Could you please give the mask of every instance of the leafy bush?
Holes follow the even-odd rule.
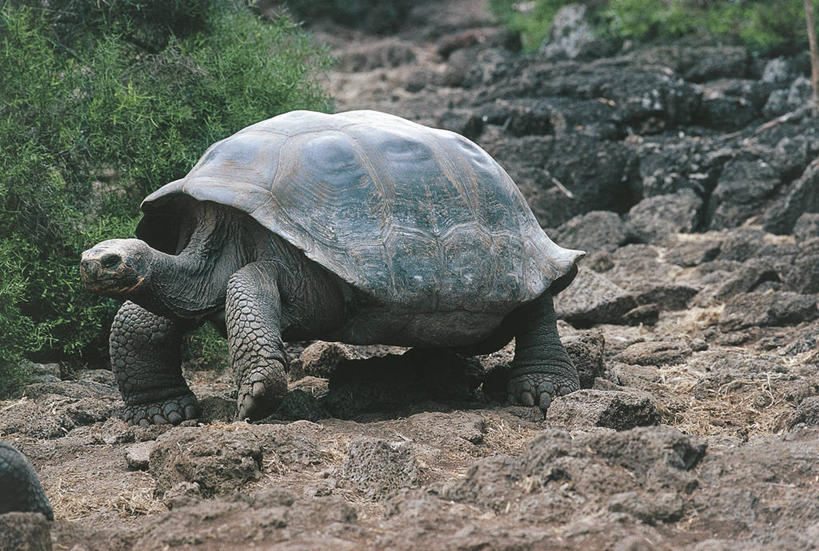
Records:
[[[614,39],[630,39],[645,42],[655,40],[664,41],[690,35],[699,35],[717,41],[725,41],[744,44],[754,51],[767,54],[796,52],[807,47],[807,36],[804,19],[803,0],[779,0],[775,2],[764,0],[579,0],[589,7],[590,16],[600,35]],[[546,37],[552,20],[559,9],[568,3],[557,0],[535,0],[531,2],[520,2],[516,0],[490,0],[490,7],[510,27],[522,33],[524,48],[535,51]]]
[[[45,9],[40,2],[0,4],[0,252],[0,366],[13,364],[21,355],[42,360],[88,361],[105,342],[105,332],[118,304],[83,291],[77,263],[81,251],[102,239],[132,235],[141,198],[164,183],[184,175],[208,145],[252,123],[289,110],[301,108],[327,110],[330,103],[317,82],[330,60],[289,18],[263,22],[243,4],[225,1],[164,0],[50,0]]]

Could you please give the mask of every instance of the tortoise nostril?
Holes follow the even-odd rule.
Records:
[[[102,256],[100,260],[101,266],[108,269],[113,268],[121,263],[121,258],[118,254],[109,253]]]

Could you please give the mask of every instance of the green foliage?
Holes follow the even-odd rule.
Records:
[[[187,368],[192,369],[204,369],[222,372],[228,368],[228,349],[226,339],[210,324],[205,324],[190,335],[187,348],[188,355],[191,359],[187,364]]]
[[[80,252],[102,239],[132,236],[141,198],[166,182],[182,176],[211,143],[255,122],[295,108],[328,110],[329,103],[317,80],[330,61],[289,18],[263,22],[243,4],[225,1],[162,0],[51,0],[43,10],[40,2],[5,4],[0,10],[0,242],[0,370],[24,355],[33,359],[82,361],[104,344],[107,328],[118,304],[83,291],[77,265]]]
[[[521,36],[523,49],[529,51],[536,50],[542,42],[546,39],[551,22],[555,15],[567,2],[560,0],[540,0],[525,3],[514,0],[489,0],[490,9],[504,21],[512,29],[520,32]]]
[[[794,52],[807,47],[803,0],[778,0],[774,2],[763,0],[580,0],[589,7],[590,16],[600,35],[614,39],[630,39],[643,42],[656,40],[663,41],[691,35],[706,37],[714,41],[742,43],[754,51],[768,54]],[[510,27],[521,32],[525,49],[535,50],[547,35],[552,20],[559,9],[568,3],[557,0],[535,0],[531,2],[520,2],[516,0],[490,0],[490,7]]]

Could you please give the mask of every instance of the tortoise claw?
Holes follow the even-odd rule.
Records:
[[[520,405],[529,406],[537,406],[544,412],[549,408],[555,396],[567,394],[577,389],[568,384],[559,385],[554,382],[551,374],[535,372],[516,376],[510,379],[507,386],[507,393],[509,402]]]

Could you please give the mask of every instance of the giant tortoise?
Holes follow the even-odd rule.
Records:
[[[103,241],[82,254],[81,273],[87,290],[125,300],[112,325],[110,339],[111,364],[126,405],[125,419],[133,423],[176,423],[198,416],[197,404],[181,373],[180,346],[183,335],[207,321],[219,324],[227,335],[231,365],[238,382],[238,417],[256,419],[272,414],[286,392],[286,357],[281,340],[318,339],[356,344],[383,344],[449,349],[470,355],[496,351],[516,337],[516,351],[507,387],[511,402],[547,408],[554,396],[578,389],[578,375],[558,338],[552,296],[570,284],[583,251],[560,248],[546,236],[513,180],[484,150],[460,135],[375,111],[353,111],[335,114],[294,111],[257,123],[211,146],[185,177],[167,184],[145,198],[136,238]]]

